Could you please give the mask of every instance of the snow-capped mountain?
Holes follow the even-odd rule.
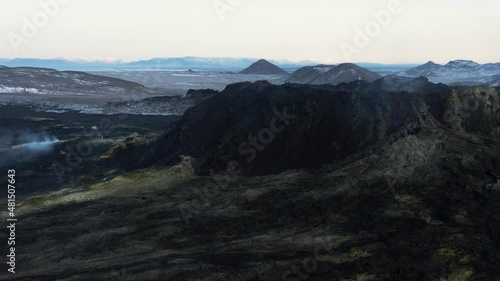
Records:
[[[308,66],[301,68],[298,70],[292,73],[291,76],[286,82],[302,84],[307,84],[321,75],[329,71],[336,66],[334,65],[317,65],[313,66]]]
[[[354,64],[349,63],[345,63],[337,66],[323,65],[302,68],[292,74],[292,78],[288,82],[303,84],[329,84],[336,85],[342,83],[347,83],[360,80],[372,82],[381,77],[380,75]]]
[[[451,61],[444,66],[449,69],[462,70],[467,70],[476,69],[480,67],[481,65],[473,61],[469,60],[454,60],[456,61]]]
[[[53,69],[19,67],[21,68],[12,68],[4,67],[0,69],[0,94],[30,94],[43,95],[47,94],[54,95],[101,95],[103,96],[115,94],[119,95],[128,94],[142,94],[149,95],[151,90],[140,84],[119,79],[80,72],[66,71],[61,72]]]
[[[439,64],[434,63],[433,61],[430,61],[425,64],[419,66],[402,73],[406,76],[416,76],[414,77],[422,76],[426,77],[438,75],[438,74],[440,70],[443,66]]]
[[[438,64],[431,61],[427,63],[404,72],[399,73],[398,75],[414,77],[423,76],[428,78],[434,82],[454,83],[463,81],[465,79],[469,79],[473,77],[482,77],[500,74],[500,63],[481,64],[468,60],[454,60],[444,65]]]

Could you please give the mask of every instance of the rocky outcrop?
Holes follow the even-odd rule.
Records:
[[[219,93],[218,91],[206,89],[207,90],[189,90],[185,96],[173,96],[155,97],[137,101],[129,101],[117,103],[109,103],[104,106],[103,112],[106,114],[128,114],[151,115],[183,115],[186,110],[199,104],[205,100],[215,96]]]

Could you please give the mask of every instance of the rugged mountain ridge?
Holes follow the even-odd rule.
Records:
[[[340,160],[355,153],[361,149],[385,139],[398,132],[413,133],[429,128],[446,127],[453,130],[475,133],[497,139],[500,135],[499,97],[495,89],[471,88],[455,89],[442,84],[432,84],[424,78],[414,79],[387,77],[371,83],[361,81],[335,86],[309,86],[290,84],[278,86],[265,82],[232,84],[218,95],[187,111],[180,123],[161,138],[154,148],[141,159],[142,165],[161,164],[174,164],[182,154],[195,158],[194,166],[199,174],[207,174],[211,171],[224,171],[232,162],[237,162],[243,173],[254,175],[273,173],[294,168],[313,168]],[[276,119],[290,115],[296,116],[280,124],[287,128],[277,133],[270,133],[268,129]]]

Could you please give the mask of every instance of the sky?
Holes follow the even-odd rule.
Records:
[[[393,63],[424,63],[430,60],[441,64],[456,59],[468,59],[483,63],[500,61],[500,0],[468,0],[301,0],[1,0],[0,5],[0,58],[64,58],[74,60],[131,61],[162,57],[181,57],[188,56],[211,57],[241,57],[296,61],[309,60],[326,63],[356,62]]]

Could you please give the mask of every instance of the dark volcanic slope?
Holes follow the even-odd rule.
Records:
[[[192,155],[197,173],[226,170],[227,164],[236,161],[243,169],[239,176],[213,175],[209,177],[193,173],[192,159],[184,156],[179,164],[169,167],[160,166],[127,173],[92,185],[23,200],[18,210],[18,274],[0,276],[0,280],[69,280],[80,281],[137,280],[273,281],[277,280],[360,281],[498,281],[500,274],[500,183],[500,97],[497,89],[451,87],[433,84],[424,79],[386,77],[371,84],[360,81],[336,86],[322,85],[318,86],[289,84],[277,86],[264,82],[233,84],[221,93],[190,110],[142,159],[144,165],[176,163],[180,155]],[[315,167],[329,162],[318,169],[287,170],[279,174],[249,177],[244,174],[269,174],[283,169]],[[250,158],[250,146],[256,146],[254,159]],[[7,239],[7,232],[2,232],[0,238]]]
[[[311,81],[317,78],[321,75],[327,72],[336,66],[334,65],[318,65],[314,66],[307,66],[299,69],[291,74],[290,78],[286,81],[291,83],[306,84],[310,84]]]
[[[427,78],[423,77],[415,78],[403,77],[395,75],[388,75],[374,82],[373,86],[378,89],[383,91],[390,92],[402,92],[402,91],[410,93],[424,93],[434,87]]]
[[[136,83],[114,78],[89,74],[84,72],[64,71],[58,71],[51,69],[37,68],[22,67],[18,68],[0,68],[0,93],[23,93],[41,95],[49,94],[54,95],[62,95],[66,94],[71,95],[88,95],[133,94],[137,94],[139,97],[143,95],[149,94],[150,90],[142,85]]]
[[[228,86],[221,94],[187,111],[181,123],[163,137],[142,161],[144,165],[157,163],[166,164],[175,163],[181,154],[196,157],[195,165],[200,173],[205,174],[210,170],[224,171],[229,161],[236,161],[247,174],[267,174],[291,168],[315,167],[341,159],[358,151],[362,148],[382,140],[399,131],[407,132],[440,126],[446,126],[483,134],[489,137],[499,137],[499,96],[493,89],[471,89],[456,91],[449,87],[430,83],[425,79],[389,78],[380,79],[374,83],[358,82],[336,86],[309,86],[291,85],[275,86],[265,82],[236,84]],[[273,126],[274,118],[286,113],[297,117],[287,120],[286,128],[270,137],[268,128]],[[393,92],[399,87],[406,92]]]
[[[251,66],[240,72],[240,74],[244,74],[265,75],[288,75],[288,72],[269,62],[266,60],[262,59],[252,64]]]

